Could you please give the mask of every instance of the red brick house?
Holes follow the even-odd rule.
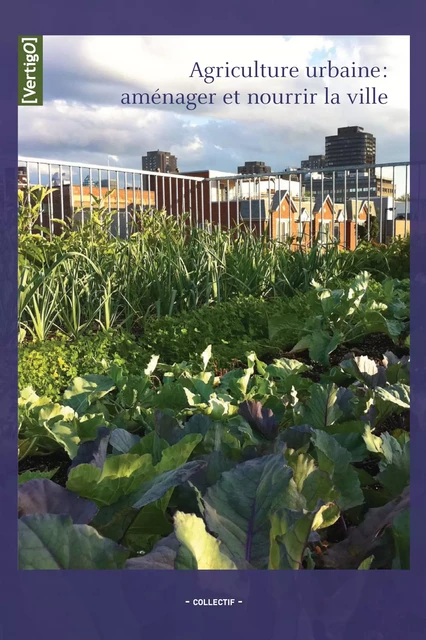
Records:
[[[297,237],[299,233],[298,214],[297,203],[290,196],[289,191],[275,192],[270,203],[270,198],[264,197],[258,199],[246,200],[242,200],[239,204],[240,221],[249,229],[261,233],[267,232],[273,238],[283,241],[288,241],[290,237]]]
[[[252,229],[258,229],[261,233],[271,224],[270,234],[273,239],[289,242],[292,238],[292,247],[295,249],[299,247],[309,247],[311,235],[314,239],[322,229],[325,242],[328,236],[331,240],[332,204],[331,199],[327,196],[323,203],[318,200],[301,201],[291,197],[288,191],[279,192],[275,191],[269,208],[267,197],[260,200],[244,201],[240,203],[240,212],[241,220],[247,224],[252,220]]]
[[[239,204],[240,215],[241,221],[249,227],[251,222],[251,231],[265,232],[271,226],[270,234],[272,238],[291,243],[293,249],[311,247],[311,241],[317,240],[325,244],[337,241],[341,249],[353,250],[357,243],[356,224],[358,224],[358,242],[361,236],[360,227],[367,225],[368,215],[368,201],[347,200],[346,207],[340,203],[333,204],[331,197],[327,195],[322,202],[320,198],[315,200],[299,200],[295,198],[291,198],[288,192],[274,193],[269,209],[267,197],[259,200],[243,201]],[[370,202],[370,216],[375,215],[374,203]]]
[[[346,213],[344,204],[336,203],[334,206],[336,224],[334,236],[339,243],[339,247],[349,250],[354,250],[364,234],[362,230],[367,231],[369,217],[371,222],[376,215],[376,210],[373,202],[365,200],[359,200],[351,199],[346,202]],[[358,224],[358,234],[356,229]]]

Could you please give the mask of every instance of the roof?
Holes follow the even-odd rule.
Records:
[[[376,212],[374,202],[366,200],[349,199],[346,203],[346,212],[348,220],[356,220],[358,213],[358,217],[363,208],[365,207],[370,210],[370,214],[375,216]]]
[[[300,201],[290,198],[290,200],[293,210],[297,215],[294,222],[302,222],[311,220],[313,215],[320,213],[326,201],[328,200],[333,211],[336,222],[343,222],[344,219],[348,220],[355,220],[358,210],[358,216],[363,206],[368,207],[369,203],[371,215],[376,215],[375,205],[373,201],[351,199],[346,201],[346,206],[342,203],[333,203],[331,198],[328,194],[323,201],[318,197],[314,200],[309,199]],[[268,197],[260,199],[251,199],[251,220],[265,220],[265,214],[267,210]],[[280,202],[289,195],[288,191],[279,193],[278,191],[274,193],[270,210],[275,211],[278,207]],[[250,200],[242,200],[240,203],[240,214],[243,220],[250,220]],[[403,207],[405,203],[400,203]],[[397,212],[401,215],[402,211]]]
[[[250,220],[250,216],[252,220],[266,220],[266,199],[257,200],[245,201],[240,201],[240,215],[243,220]]]
[[[302,200],[301,202],[297,200],[294,201],[294,204],[296,211],[299,211],[299,202],[300,202],[301,210],[305,210],[309,214],[320,212],[323,205],[329,198],[331,206],[332,204],[331,199],[328,195],[325,196],[323,202],[320,196],[318,196],[314,199],[310,199]]]
[[[283,200],[287,198],[288,197],[290,197],[290,201],[293,209],[296,212],[297,208],[292,198],[291,198],[288,190],[276,190],[273,195],[273,196],[270,209],[272,211],[276,211]]]
[[[198,176],[200,174],[207,174],[206,177],[211,178],[234,175],[229,173],[231,172],[226,172],[217,170],[207,169],[196,169],[198,170],[186,171],[180,171],[180,175],[194,176]]]

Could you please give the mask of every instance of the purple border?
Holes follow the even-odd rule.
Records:
[[[251,0],[231,5],[220,0],[212,5],[192,1],[134,4],[109,0],[59,4],[50,0],[39,3],[22,0],[3,8],[0,26],[1,75],[0,92],[0,208],[1,277],[0,294],[0,383],[2,391],[0,489],[2,520],[0,545],[2,589],[0,600],[0,637],[9,640],[30,636],[34,640],[105,640],[123,638],[146,638],[182,640],[205,638],[255,638],[305,640],[366,640],[421,639],[425,637],[424,577],[426,573],[425,518],[424,511],[426,481],[424,411],[426,344],[423,338],[425,310],[426,252],[421,250],[426,240],[426,225],[420,221],[426,202],[425,168],[411,167],[412,220],[412,331],[414,344],[412,373],[413,403],[412,413],[413,449],[412,571],[406,572],[341,573],[236,572],[120,572],[84,573],[18,572],[16,558],[16,224],[17,91],[16,44],[18,34],[35,33],[56,34],[275,34],[279,23],[284,31],[291,24],[294,34],[411,34],[411,162],[421,164],[426,143],[424,63],[424,28],[426,13],[425,0],[409,0],[403,4],[379,0],[359,0],[356,4],[333,0],[265,6]],[[245,603],[231,608],[196,608],[183,602],[194,597],[240,597]]]

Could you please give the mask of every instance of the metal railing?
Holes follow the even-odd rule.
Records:
[[[19,156],[19,188],[29,191],[34,184],[53,188],[40,211],[40,225],[54,233],[60,233],[64,224],[84,223],[102,201],[105,212],[114,213],[110,232],[126,239],[143,224],[143,213],[152,210],[163,210],[175,217],[185,215],[189,224],[205,228],[220,227],[263,234],[294,247],[311,247],[315,240],[321,243],[336,242],[343,248],[353,249],[363,237],[385,243],[398,236],[406,237],[410,232],[409,162],[357,166],[325,167],[318,170],[292,169],[264,174],[227,174],[223,172],[201,171],[190,174],[152,172],[104,165],[95,165]]]

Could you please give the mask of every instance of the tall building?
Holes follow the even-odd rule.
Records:
[[[313,197],[330,196],[336,202],[343,202],[345,198],[355,198],[366,199],[376,197],[395,197],[395,186],[392,179],[372,175],[368,176],[369,172],[360,171],[357,178],[352,171],[350,175],[342,176],[336,173],[333,180],[332,174],[324,173],[322,179],[316,175],[311,178],[308,175],[303,182],[305,188]]]
[[[376,161],[376,139],[372,134],[364,131],[363,127],[356,126],[338,128],[337,135],[327,136],[325,140],[325,156],[309,156],[309,161],[302,161],[301,169],[309,169],[321,173],[322,168],[374,165]],[[322,177],[306,175],[304,179],[304,186],[314,196],[327,195],[334,196],[336,202],[341,202],[345,198],[358,197],[363,198],[394,195],[395,187],[391,180],[386,178],[379,179],[374,168],[364,169],[335,172],[333,180],[333,173],[325,172]]]
[[[323,168],[325,165],[325,155],[309,155],[308,160],[301,161],[301,169],[306,169],[317,170]]]
[[[142,169],[149,171],[158,171],[162,173],[178,173],[177,162],[177,157],[168,152],[158,150],[156,151],[151,151],[147,152],[147,155],[142,157]]]
[[[271,166],[266,166],[264,162],[260,161],[249,161],[245,162],[244,166],[239,166],[237,170],[238,174],[252,174],[271,173]]]
[[[376,140],[373,135],[364,131],[363,127],[355,126],[338,128],[337,135],[327,136],[325,139],[325,166],[332,167],[375,164],[376,160]]]

